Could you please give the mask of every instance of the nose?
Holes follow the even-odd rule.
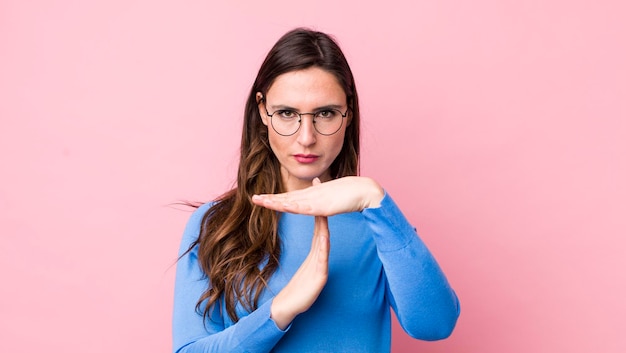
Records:
[[[301,125],[298,131],[298,135],[297,139],[298,143],[304,146],[308,146],[313,145],[316,141],[316,135],[317,133],[315,129],[313,120],[313,116],[302,115],[300,119],[301,119]]]

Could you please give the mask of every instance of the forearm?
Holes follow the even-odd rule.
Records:
[[[303,312],[307,311],[316,300],[327,282],[328,276],[328,262],[330,246],[329,237],[328,221],[327,217],[317,216],[315,219],[315,223],[310,252],[288,283],[273,299],[271,307],[271,316],[279,328],[286,329],[296,316]]]
[[[426,340],[436,340],[448,337],[454,328],[460,311],[459,303],[455,293],[449,284],[444,274],[430,252],[417,240],[401,249],[384,253],[378,253],[386,273],[388,285],[387,295],[405,331],[413,337]]]
[[[388,295],[390,303],[396,312],[400,322],[407,333],[414,337],[427,340],[441,339],[447,337],[454,327],[459,313],[458,299],[431,253],[390,197],[386,195],[383,199],[379,208],[369,208],[362,212],[373,231],[379,257],[383,265],[388,284]]]
[[[235,324],[227,328],[220,331],[214,332],[205,331],[204,335],[195,338],[189,336],[188,326],[185,322],[180,325],[174,325],[174,339],[179,342],[178,347],[174,347],[174,352],[181,353],[235,352],[260,353],[269,352],[283,336],[286,331],[279,329],[270,316],[270,312],[271,300],[261,306],[249,315],[242,318]],[[188,341],[182,343],[179,336],[185,336]],[[211,323],[207,323],[207,330],[213,329]]]
[[[209,285],[209,281],[199,267],[197,256],[197,246],[187,252],[190,246],[198,236],[202,216],[208,209],[209,205],[203,205],[191,216],[184,233],[179,254],[183,255],[177,263],[174,296],[173,325],[173,352],[269,352],[284,334],[270,318],[270,312],[271,298],[261,304],[258,309],[243,317],[236,323],[226,322],[219,307],[211,307],[206,319],[196,311],[196,304]]]

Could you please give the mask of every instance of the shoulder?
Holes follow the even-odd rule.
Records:
[[[194,210],[189,219],[187,223],[187,226],[195,225],[200,226],[201,223],[204,216],[211,208],[211,207],[215,205],[215,201],[211,201],[203,204],[199,206],[196,210]]]
[[[216,202],[209,202],[199,206],[198,208],[194,210],[188,220],[184,231],[180,249],[181,250],[181,254],[189,249],[192,244],[197,241],[199,236],[202,223],[205,215],[211,208]]]

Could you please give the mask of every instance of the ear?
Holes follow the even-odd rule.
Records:
[[[256,95],[257,107],[259,111],[259,114],[264,125],[268,127],[268,118],[266,114],[266,112],[264,108],[265,104],[265,101],[262,93],[257,91]]]
[[[347,119],[346,125],[347,127],[351,125],[353,116],[353,112],[351,108],[353,105],[353,97],[347,97],[346,101],[347,103],[348,108],[347,111],[348,115],[346,119]]]

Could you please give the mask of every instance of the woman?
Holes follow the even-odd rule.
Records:
[[[246,103],[237,186],[214,202],[200,206],[192,216],[184,233],[177,270],[173,326],[174,352],[384,352],[390,350],[390,307],[394,309],[404,330],[413,337],[426,340],[443,339],[451,333],[459,313],[458,300],[433,257],[385,190],[372,179],[358,176],[359,141],[359,104],[353,77],[343,53],[327,34],[297,28],[284,35],[272,48],[261,67]]]

